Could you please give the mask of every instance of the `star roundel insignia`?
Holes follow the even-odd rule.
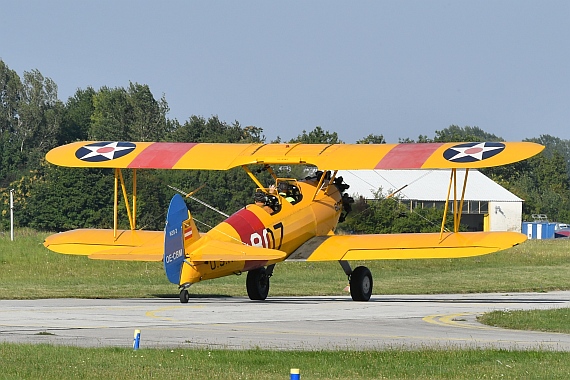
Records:
[[[112,160],[126,155],[133,151],[136,147],[136,144],[129,142],[99,142],[86,145],[78,149],[75,154],[78,159],[89,162],[100,162]]]
[[[498,154],[504,150],[505,146],[503,143],[497,142],[481,142],[479,143],[466,143],[457,145],[446,150],[443,154],[444,158],[452,162],[467,163],[484,160],[494,156]]]

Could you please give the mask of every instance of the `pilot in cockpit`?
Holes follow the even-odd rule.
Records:
[[[262,208],[270,214],[272,214],[278,211],[280,207],[279,202],[277,198],[274,194],[276,194],[275,186],[271,185],[268,190],[270,192],[266,193],[261,190],[257,190],[254,196],[254,204]]]

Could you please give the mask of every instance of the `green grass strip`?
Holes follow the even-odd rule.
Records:
[[[477,319],[481,322],[488,325],[510,329],[556,332],[570,334],[570,308],[557,308],[559,309],[541,310],[531,310],[495,311],[484,314]]]
[[[0,345],[0,360],[2,364],[0,379],[69,379],[73,378],[90,379],[225,379],[288,379],[290,368],[299,368],[303,379],[487,379],[509,378],[564,379],[570,375],[570,354],[557,352],[490,350],[424,350],[416,351],[396,350],[374,351],[319,351],[315,352],[248,350],[141,349],[137,351],[115,348],[80,348],[44,345],[22,345],[5,343]]]

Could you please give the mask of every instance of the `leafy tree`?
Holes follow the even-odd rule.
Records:
[[[96,93],[92,87],[88,87],[86,90],[78,89],[73,96],[69,98],[65,106],[65,113],[63,119],[61,132],[58,138],[58,145],[62,145],[71,142],[81,140],[87,140],[89,137],[89,133],[91,126],[91,118],[94,112],[94,101],[93,99]]]
[[[87,227],[110,228],[113,222],[113,194],[111,190],[113,185],[113,177],[110,170],[66,168],[47,164],[35,172],[26,183],[26,187],[17,187],[18,201],[19,219],[21,224],[41,230],[56,231]]]
[[[399,143],[429,143],[434,142],[434,140],[429,138],[425,135],[419,135],[417,141],[414,140],[409,138],[399,138]]]
[[[525,141],[529,141],[538,143],[544,145],[545,147],[543,154],[550,158],[555,152],[561,155],[564,159],[566,165],[567,171],[570,176],[570,140],[565,139],[561,139],[550,135],[541,135],[537,138],[526,139]]]
[[[93,95],[93,111],[90,117],[91,121],[88,132],[89,140],[134,141],[157,141],[165,139],[171,124],[167,122],[166,115],[169,109],[165,99],[155,100],[148,86],[130,82],[128,89],[103,87]]]
[[[170,136],[170,140],[180,142],[215,142],[238,143],[259,143],[264,141],[263,129],[258,127],[250,126],[242,128],[237,120],[231,125],[219,120],[218,116],[213,116],[206,120],[204,117],[192,115],[183,125],[176,125]]]
[[[369,134],[369,135],[362,139],[356,141],[357,144],[385,144],[386,142],[383,135],[379,135]]]
[[[93,97],[93,112],[91,116],[91,124],[88,135],[90,140],[129,141],[129,127],[131,118],[130,115],[131,111],[129,102],[127,98],[127,91],[123,88],[117,88],[113,89],[106,87],[102,87]]]
[[[22,84],[20,78],[16,72],[12,70],[0,59],[0,133],[8,132],[9,133],[13,132],[18,118],[18,111],[21,99],[22,91]]]
[[[418,142],[418,143],[441,142],[473,142],[496,141],[504,141],[503,139],[493,134],[484,131],[478,127],[469,127],[471,126],[460,127],[456,125],[450,125],[449,127],[442,130],[436,130],[434,138],[432,139],[425,135],[419,135],[418,140],[416,141],[409,138],[400,138],[399,143],[413,143]]]
[[[24,77],[22,99],[18,112],[19,119],[15,131],[15,136],[19,151],[23,152],[25,148],[43,153],[56,145],[56,138],[60,130],[63,107],[62,103],[57,99],[57,85],[49,78],[45,78],[37,69],[30,72],[24,72]]]
[[[155,100],[147,84],[143,85],[130,83],[127,93],[127,98],[130,108],[131,114],[129,138],[134,141],[159,141],[165,138],[167,128],[166,115],[169,110],[168,104],[163,96],[159,101]]]
[[[14,132],[17,126],[18,120],[18,112],[20,105],[22,94],[22,84],[20,78],[15,71],[9,69],[7,65],[0,59],[0,186],[5,185],[14,179],[11,173],[17,165],[19,156],[16,144],[14,141]]]
[[[57,99],[57,85],[49,78],[45,78],[37,69],[30,72],[24,72],[24,80],[22,86],[21,98],[17,112],[17,121],[10,140],[15,145],[11,152],[16,155],[20,166],[27,166],[31,168],[37,168],[45,153],[50,149],[56,146],[64,107],[62,102]]]
[[[336,144],[341,143],[336,132],[331,132],[323,130],[319,125],[315,129],[307,133],[304,129],[301,134],[294,138],[289,141],[291,143],[320,144]]]
[[[471,126],[460,127],[456,125],[452,125],[447,128],[440,131],[436,131],[435,134],[434,142],[467,142],[471,141],[475,142],[492,141],[504,141],[503,139],[493,134],[488,133],[477,127],[469,127]]]

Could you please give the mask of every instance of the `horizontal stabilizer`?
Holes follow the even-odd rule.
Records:
[[[265,261],[280,260],[286,257],[286,253],[279,250],[251,246],[238,243],[226,242],[211,240],[192,251],[191,251],[189,259],[191,261]]]
[[[440,238],[440,233],[356,235],[340,235],[316,237],[311,239],[305,243],[289,256],[287,260],[328,261],[333,260],[366,260],[455,258],[483,255],[512,247],[525,241],[527,236],[516,232],[461,232],[457,233],[446,233]]]
[[[77,229],[48,236],[44,242],[44,246],[57,253],[77,255],[86,255],[93,259],[119,260],[140,261],[162,261],[163,241],[163,231],[121,230],[117,231],[117,237],[114,237],[114,232],[110,229]]]

